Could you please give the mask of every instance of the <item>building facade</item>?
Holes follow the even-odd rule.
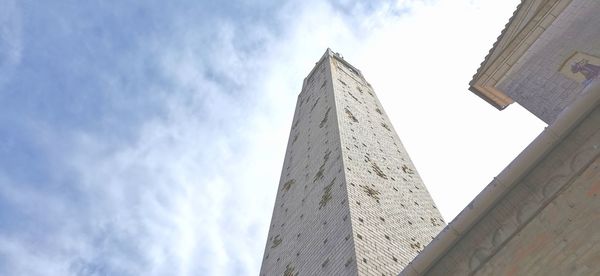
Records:
[[[600,15],[600,1],[594,0],[523,0],[470,83],[470,90],[501,110],[515,101],[548,124],[553,123],[559,114],[582,93],[585,87],[600,74]]]
[[[401,275],[600,275],[600,15],[600,0],[523,0],[472,80],[470,90],[500,110],[516,101],[548,124],[547,128],[506,168],[404,269]]]
[[[369,83],[365,79],[360,71],[345,61],[342,57],[328,49],[304,81],[302,90],[298,98],[279,185],[260,274],[269,275],[397,275],[439,232],[446,225],[441,216]]]

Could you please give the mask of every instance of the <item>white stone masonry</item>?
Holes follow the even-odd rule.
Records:
[[[260,275],[397,275],[408,262],[433,239],[445,224],[370,85],[365,80],[361,73],[338,55],[328,50],[305,80],[298,99],[277,195]]]

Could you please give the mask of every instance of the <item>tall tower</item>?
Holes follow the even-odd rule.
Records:
[[[304,81],[297,103],[261,269],[261,275],[397,275],[441,230],[445,224],[370,85],[358,70],[329,48]]]

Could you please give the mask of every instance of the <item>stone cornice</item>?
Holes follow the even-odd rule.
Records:
[[[469,90],[485,100],[497,108],[502,110],[514,101],[495,86],[530,47],[542,34],[571,2],[573,0],[523,0],[516,10],[487,56],[486,57],[470,83]]]

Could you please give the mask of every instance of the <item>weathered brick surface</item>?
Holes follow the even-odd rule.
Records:
[[[285,159],[261,271],[261,275],[292,275],[388,275],[396,275],[445,225],[441,217],[371,87],[357,70],[329,51],[307,78],[299,96]]]
[[[561,74],[559,70],[567,58],[577,51],[600,57],[600,15],[600,1],[594,0],[573,0],[546,30],[540,30],[544,31],[526,52],[512,67],[509,72],[496,86],[521,105],[547,123],[551,123],[566,106],[571,103],[577,94],[581,93],[583,86]]]
[[[329,58],[325,57],[318,63],[313,72],[306,80],[302,91],[299,95],[287,149],[261,271],[261,275],[314,275],[329,274],[333,271],[337,274],[356,274],[356,264],[345,265],[349,258],[354,257],[354,245],[351,239],[352,233],[345,187],[343,166],[331,80]]]

